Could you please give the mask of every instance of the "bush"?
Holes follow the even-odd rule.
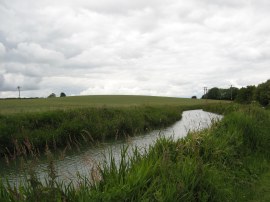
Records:
[[[55,98],[56,96],[56,94],[55,93],[51,93],[48,97],[49,98]]]
[[[259,85],[258,86],[255,93],[256,100],[262,105],[265,106],[269,105],[270,99],[270,80],[268,80],[268,81]]]
[[[61,92],[60,95],[60,97],[66,97],[66,94],[63,92]]]

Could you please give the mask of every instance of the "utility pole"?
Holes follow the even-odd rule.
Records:
[[[204,98],[207,99],[207,87],[204,87]]]
[[[232,95],[233,95],[232,90],[232,84],[230,88],[231,89],[231,102],[233,100],[233,96]]]
[[[21,87],[19,86],[17,87],[19,94],[19,99],[20,97],[20,93]]]

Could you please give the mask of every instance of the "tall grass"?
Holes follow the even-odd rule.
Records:
[[[111,138],[121,138],[154,129],[163,127],[173,123],[181,118],[181,111],[187,107],[167,106],[152,107],[148,106],[139,106],[141,107],[117,108],[88,108],[68,110],[60,110],[44,112],[27,113],[4,115],[0,115],[0,154],[8,154],[12,156],[27,154],[32,152],[37,153],[41,150],[44,150],[46,146],[53,148],[61,147],[75,143],[75,144],[79,144],[83,142],[91,142],[102,141]]]
[[[240,109],[235,112],[228,113],[220,123],[215,123],[211,128],[200,132],[190,133],[186,138],[175,141],[171,139],[161,138],[145,152],[141,153],[135,148],[132,157],[128,155],[127,148],[123,148],[120,161],[119,163],[112,157],[102,166],[95,171],[95,181],[82,177],[78,187],[73,184],[67,185],[56,182],[56,174],[51,163],[49,163],[48,172],[50,173],[48,183],[44,185],[38,183],[34,176],[31,177],[35,183],[30,183],[26,186],[17,189],[0,185],[0,198],[7,201],[247,201],[252,195],[251,188],[261,174],[264,173],[270,164],[269,147],[270,149],[270,139],[269,135],[270,127],[270,115],[269,111],[257,108],[244,109]]]
[[[187,138],[176,141],[165,139],[159,140],[147,153],[142,156],[136,152],[136,157],[129,160],[129,164],[119,168],[112,166],[103,170],[102,175],[103,181],[88,193],[91,199],[109,201],[119,200],[134,201],[214,201],[246,201],[250,195],[249,191],[257,179],[259,175],[263,173],[269,163],[269,149],[270,143],[269,130],[270,114],[264,110],[256,108],[250,110],[241,110],[227,115],[221,123],[215,125],[210,129],[201,132],[189,134]]]

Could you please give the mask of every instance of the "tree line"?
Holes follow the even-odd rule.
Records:
[[[216,87],[209,89],[207,93],[201,97],[203,99],[226,100],[233,100],[239,103],[248,104],[249,104],[255,101],[259,102],[261,105],[265,106],[269,105],[270,101],[270,79],[265,82],[258,85],[259,86],[252,85],[240,88],[233,87],[225,89]]]

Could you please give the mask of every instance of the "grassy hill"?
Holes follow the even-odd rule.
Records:
[[[25,112],[39,112],[63,109],[63,110],[68,109],[80,108],[89,107],[124,107],[145,105],[152,106],[168,105],[175,106],[186,106],[199,105],[206,104],[206,100],[196,99],[181,98],[167,97],[145,96],[119,95],[93,95],[91,96],[75,96],[56,98],[25,99],[12,99],[0,100],[0,114],[18,113]],[[208,100],[207,103],[216,103],[221,102],[216,100]]]
[[[80,96],[56,98],[24,99],[12,99],[0,100],[0,155],[11,151],[17,155],[21,155],[27,146],[31,145],[31,148],[43,149],[47,146],[53,147],[65,146],[75,142],[80,142],[86,139],[97,141],[103,140],[108,138],[123,137],[166,126],[173,123],[181,118],[181,111],[191,109],[196,109],[201,108],[207,104],[220,102],[219,101],[201,100],[179,98],[163,97],[141,96],[102,95],[104,96]]]

